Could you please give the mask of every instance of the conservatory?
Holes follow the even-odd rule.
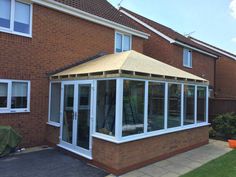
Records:
[[[48,124],[58,127],[58,146],[72,152],[89,159],[96,165],[102,167],[115,174],[121,174],[130,170],[204,144],[208,143],[208,81],[204,79],[171,66],[149,57],[134,51],[128,51],[123,53],[106,55],[70,68],[55,74],[50,77],[49,119]],[[49,133],[53,133],[54,129]]]

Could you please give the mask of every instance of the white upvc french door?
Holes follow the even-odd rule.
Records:
[[[92,141],[91,134],[92,136],[93,102],[93,81],[62,81],[61,104],[61,119],[60,142],[60,146],[68,150],[90,159],[92,158]]]

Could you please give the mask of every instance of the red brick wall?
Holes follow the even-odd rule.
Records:
[[[197,128],[163,135],[125,143],[120,144],[116,144],[109,142],[104,141],[93,137],[93,163],[105,169],[114,174],[118,175],[146,165],[169,157],[181,152],[189,150],[202,145],[208,143],[208,127],[200,127],[202,128]]]
[[[214,64],[215,60],[211,57],[202,54],[198,52],[193,51],[192,57],[193,59],[193,64],[191,69],[183,66],[183,47],[175,45],[170,43],[164,39],[151,32],[151,33],[150,39],[145,41],[144,44],[144,54],[166,63],[183,70],[201,77],[206,79],[210,81],[210,85],[214,86]],[[150,31],[145,31],[149,32],[150,34]]]
[[[214,77],[215,59],[206,55],[204,55],[198,52],[193,51],[193,68],[187,68],[183,66],[183,47],[172,44],[168,42],[168,41],[149,30],[137,23],[135,24],[139,26],[140,30],[141,29],[145,32],[149,34],[150,34],[150,36],[148,40],[144,40],[144,45],[143,52],[144,54],[163,62],[183,70],[198,76],[206,79],[210,81],[210,85],[214,86],[215,79]]]
[[[236,61],[232,59],[222,56],[218,61],[217,59],[216,70],[216,89],[217,87],[216,93],[216,97],[219,98],[232,98],[236,99]]]
[[[93,23],[43,7],[38,5],[34,5],[33,12],[33,38],[28,38],[0,32],[0,59],[1,63],[0,68],[0,79],[14,79],[31,80],[31,113],[4,114],[0,114],[0,125],[9,125],[14,127],[24,137],[22,144],[25,146],[39,145],[45,143],[46,131],[46,124],[48,116],[48,105],[49,81],[47,73],[57,69],[94,55],[102,51],[109,53],[114,53],[114,30],[97,24]],[[143,50],[143,40],[133,36],[133,49],[142,52]]]

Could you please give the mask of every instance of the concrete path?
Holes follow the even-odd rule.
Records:
[[[214,140],[210,140],[209,144],[190,151],[183,153],[180,154],[170,158],[153,164],[142,168],[131,172],[124,175],[121,176],[123,177],[177,177],[186,173],[220,156],[223,155],[231,150],[226,142],[218,141]],[[112,177],[112,175],[107,176]]]

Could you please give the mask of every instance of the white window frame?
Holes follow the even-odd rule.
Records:
[[[21,36],[28,37],[32,38],[32,30],[33,14],[33,7],[32,3],[29,2],[31,1],[23,0],[11,0],[11,4],[10,21],[10,28],[5,28],[0,26],[0,32],[3,32],[17,35]],[[15,31],[14,30],[14,26],[15,10],[15,3],[16,1],[29,5],[30,5],[30,19],[29,30],[29,34],[19,32]]]
[[[48,120],[47,124],[52,126],[59,127],[61,126],[61,117],[60,119],[61,115],[61,111],[60,109],[59,123],[57,122],[51,121],[50,117],[51,115],[50,116],[51,106],[51,87],[53,83],[60,83],[62,84],[61,81],[51,81],[49,87],[49,95],[48,110]],[[61,103],[61,94],[60,95],[60,105]],[[62,85],[61,86],[61,92],[62,94]],[[61,110],[61,105],[60,108]]]
[[[0,114],[3,113],[21,113],[30,112],[30,91],[31,85],[30,81],[22,80],[14,80],[0,79],[0,83],[6,83],[8,84],[8,88],[7,103],[7,107],[5,108],[0,108]],[[11,104],[12,90],[12,84],[13,82],[26,83],[28,84],[27,97],[27,108],[11,108]]]
[[[192,68],[192,50],[191,50],[187,48],[183,48],[183,66],[188,68]],[[188,53],[187,58],[187,65],[185,62],[185,51],[189,52]]]
[[[124,48],[123,50],[124,44],[124,36],[129,36],[130,38],[130,50],[132,50],[132,35],[130,34],[121,32],[115,31],[115,35],[114,38],[115,38],[114,42],[115,40],[114,47],[115,45],[114,49],[114,53],[118,53],[120,52],[116,52],[116,35],[119,34],[122,36],[122,46],[120,47],[122,47],[121,51],[122,49],[122,52],[124,52]]]
[[[101,139],[118,144],[133,141],[142,139],[155,136],[186,130],[195,128],[207,126],[209,125],[208,120],[208,95],[206,97],[206,120],[205,122],[197,123],[197,113],[197,97],[196,93],[197,89],[198,86],[205,87],[208,91],[208,86],[204,84],[194,84],[183,82],[176,82],[151,80],[139,79],[129,78],[123,77],[125,78],[108,78],[111,79],[116,79],[117,83],[116,88],[117,88],[116,103],[116,124],[115,126],[116,130],[115,137],[110,136],[106,135],[96,132],[96,126],[94,123],[94,128],[92,136]],[[122,137],[122,126],[123,112],[122,114],[123,106],[123,84],[124,80],[128,80],[143,81],[145,82],[145,99],[146,97],[144,104],[145,109],[144,110],[144,125],[147,126],[148,94],[148,83],[151,82],[164,83],[165,85],[165,105],[164,110],[165,108],[164,117],[164,128],[165,129],[148,132],[146,127],[144,127],[144,132],[140,134],[133,135],[127,136]],[[181,84],[181,126],[172,128],[167,128],[167,122],[168,116],[167,118],[168,106],[168,85],[169,83],[176,84]],[[195,86],[195,97],[194,116],[195,114],[194,120],[195,124],[185,125],[183,123],[183,117],[184,85],[191,85]],[[95,121],[93,122],[96,122],[96,114],[93,116],[95,117]],[[100,80],[109,80],[107,79],[97,79]],[[97,93],[95,91],[95,98]],[[208,94],[209,93],[207,91],[206,94]]]

